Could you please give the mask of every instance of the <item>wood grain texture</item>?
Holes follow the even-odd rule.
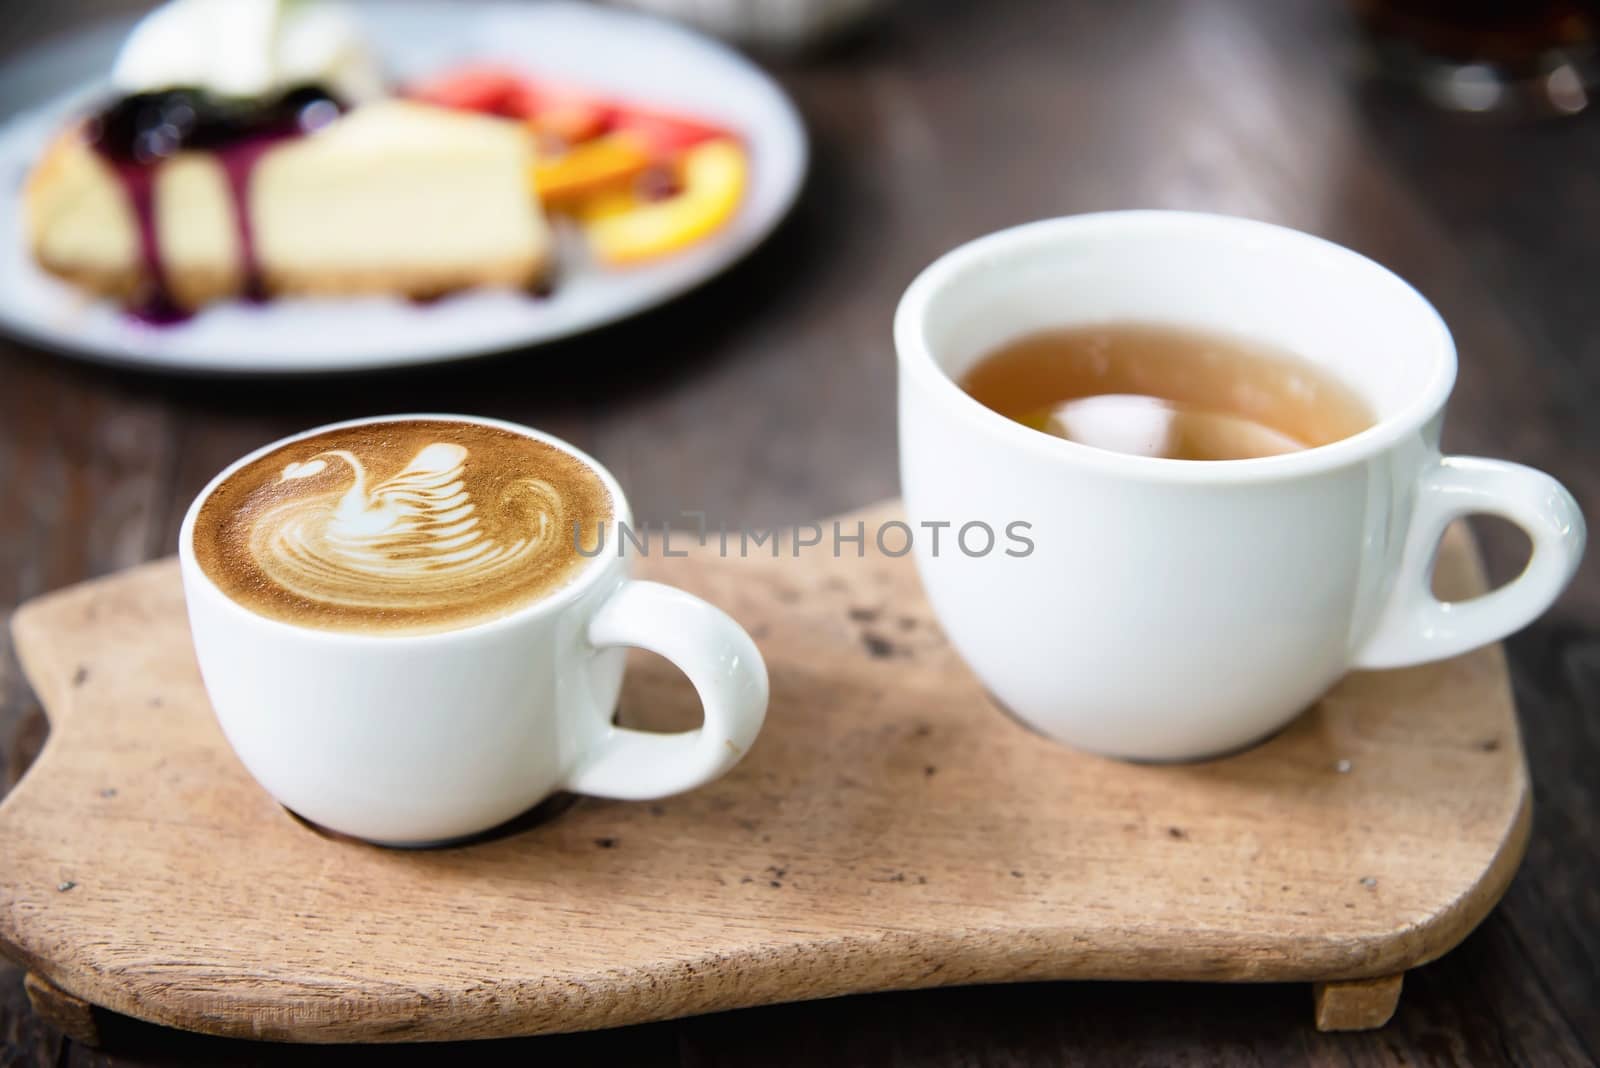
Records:
[[[1313,988],[1315,1019],[1318,1031],[1359,1031],[1379,1028],[1389,1022],[1397,1008],[1403,985],[1403,973],[1369,979],[1316,983]]]
[[[59,1029],[49,1023],[33,1009],[25,988],[23,970],[0,958],[0,1064],[8,1068],[54,1068],[67,1052],[66,1041]]]
[[[32,1007],[41,1019],[71,1040],[93,1046],[99,1044],[100,1038],[95,1008],[87,1002],[62,990],[50,981],[29,972],[24,978],[24,989]]]
[[[584,1030],[770,1003],[887,989],[1047,979],[1306,981],[1391,976],[1455,947],[1499,899],[1522,856],[1528,825],[1527,781],[1501,653],[1495,647],[1427,668],[1354,675],[1267,745],[1225,760],[1177,767],[1135,766],[1070,752],[999,715],[938,632],[908,559],[877,556],[871,532],[895,510],[842,519],[867,530],[866,556],[720,557],[715,540],[683,559],[648,558],[646,571],[722,604],[758,638],[774,682],[768,726],[746,760],[718,784],[656,805],[584,801],[547,823],[449,850],[399,853],[321,835],[290,817],[245,775],[216,729],[193,663],[175,565],[165,560],[25,605],[14,621],[19,653],[52,718],[52,738],[29,777],[0,806],[0,944],[61,990],[127,1015],[204,1033],[312,1042],[411,1041]],[[639,727],[678,726],[694,709],[688,685],[653,658],[631,670],[620,715]],[[1483,589],[1470,546],[1459,530],[1441,552],[1440,581],[1456,597]]]

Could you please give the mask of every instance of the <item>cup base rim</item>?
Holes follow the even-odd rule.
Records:
[[[1239,755],[1268,742],[1294,725],[1315,703],[1300,710],[1280,725],[1240,743],[1190,756],[1152,757],[1127,755],[1068,742],[1048,732],[1018,713],[990,690],[984,689],[985,696],[995,709],[1024,729],[1055,745],[1092,756],[1139,766],[1186,766],[1222,760]]]
[[[372,838],[341,831],[311,819],[284,805],[283,809],[290,817],[309,831],[332,840],[406,851],[413,851],[457,848],[500,840],[549,823],[574,806],[580,798],[577,794],[558,792],[513,817],[487,829],[441,838],[392,840]]]

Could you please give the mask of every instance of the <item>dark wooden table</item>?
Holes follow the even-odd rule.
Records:
[[[877,30],[823,58],[774,64],[808,118],[815,140],[815,170],[795,216],[748,265],[675,306],[578,342],[451,367],[380,376],[281,383],[176,379],[109,372],[0,341],[0,611],[39,593],[171,552],[183,508],[214,470],[260,442],[334,418],[404,410],[459,410],[543,426],[594,453],[621,477],[641,519],[660,523],[688,507],[753,525],[794,522],[873,501],[896,492],[890,313],[904,284],[940,250],[1001,226],[1058,214],[1141,205],[1206,209],[1257,216],[1317,232],[1371,255],[1415,282],[1455,327],[1463,362],[1446,441],[1451,449],[1530,462],[1562,478],[1595,517],[1600,508],[1600,118],[1523,125],[1443,115],[1351,79],[1341,9],[1297,0],[907,2]],[[887,995],[755,1010],[603,1033],[438,1049],[304,1050],[196,1038],[126,1021],[108,1030],[110,1054],[78,1047],[49,1032],[25,1002],[19,971],[0,965],[0,1066],[436,1062],[446,1057],[515,1063],[840,1065],[1279,1064],[1591,1064],[1600,1048],[1600,909],[1600,570],[1589,565],[1556,610],[1508,644],[1538,800],[1529,858],[1502,906],[1459,950],[1409,976],[1397,1017],[1383,1032],[1343,1035],[1313,1033],[1306,988],[1056,984]],[[0,650],[0,791],[23,775],[48,730],[7,646]],[[128,1],[7,0],[0,28],[5,55]],[[1491,571],[1504,578],[1521,564],[1519,535],[1482,524]]]

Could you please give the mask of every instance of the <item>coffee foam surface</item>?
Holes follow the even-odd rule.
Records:
[[[202,570],[225,594],[251,611],[286,622],[322,629],[378,633],[421,633],[454,629],[505,615],[564,586],[588,560],[577,551],[575,524],[589,550],[613,512],[609,492],[594,469],[558,447],[494,426],[444,420],[410,420],[367,424],[333,430],[277,448],[230,475],[203,502],[194,525],[193,548]]]

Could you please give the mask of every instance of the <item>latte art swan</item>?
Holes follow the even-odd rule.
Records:
[[[569,527],[560,493],[547,481],[534,477],[515,479],[502,486],[496,500],[476,501],[466,482],[467,447],[437,441],[425,446],[396,474],[372,486],[362,459],[347,449],[332,449],[283,467],[279,484],[302,480],[324,481],[331,470],[348,469],[348,485],[288,499],[260,513],[250,528],[249,549],[256,564],[271,581],[302,598],[370,609],[426,610],[456,603],[467,589],[543,566],[567,548],[563,534]]]
[[[198,565],[227,596],[248,610],[300,627],[387,635],[438,633],[502,617],[563,587],[590,563],[599,525],[612,516],[612,493],[594,467],[556,445],[506,428],[454,418],[404,418],[338,426],[287,442],[249,459],[219,482],[203,500],[194,518],[192,543]]]

